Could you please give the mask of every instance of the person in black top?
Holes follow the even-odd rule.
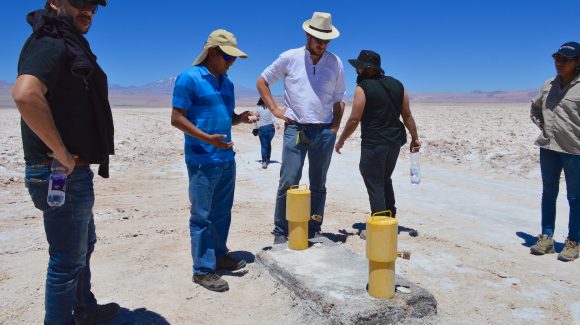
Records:
[[[401,82],[389,76],[385,76],[381,66],[379,53],[368,50],[362,50],[357,59],[348,60],[357,71],[358,77],[351,114],[335,146],[335,151],[340,154],[345,142],[361,122],[361,154],[359,168],[367,189],[372,213],[390,210],[393,217],[396,216],[395,197],[391,177],[398,158],[401,146],[406,143],[405,126],[411,134],[411,141],[410,148],[411,152],[418,152],[421,146],[419,139],[416,125],[409,106],[409,97]],[[399,120],[402,115],[403,121]]]
[[[96,236],[92,210],[94,202],[93,173],[89,164],[99,164],[99,175],[108,178],[109,155],[114,154],[112,113],[108,100],[107,77],[98,64],[83,34],[87,33],[99,5],[106,6],[106,0],[47,0],[44,9],[29,13],[26,18],[33,30],[23,47],[18,64],[18,75],[12,94],[22,118],[21,127],[25,164],[25,183],[35,207],[43,212],[45,231],[49,247],[49,261],[46,280],[44,324],[93,324],[114,318],[120,307],[115,303],[100,306],[91,292],[90,258],[96,241]],[[60,162],[68,175],[64,205],[57,207],[47,205],[47,197],[51,163],[54,159]]]

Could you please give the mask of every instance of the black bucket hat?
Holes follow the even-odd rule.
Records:
[[[369,50],[362,50],[359,54],[357,59],[349,59],[348,62],[355,68],[371,68],[378,71],[382,74],[384,74],[384,70],[381,67],[381,59],[379,54],[373,51]]]
[[[576,42],[567,42],[560,47],[557,52],[555,52],[552,56],[559,54],[563,55],[563,56],[571,58],[575,57],[580,56],[580,44]]]

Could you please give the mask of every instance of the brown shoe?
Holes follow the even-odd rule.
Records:
[[[541,255],[555,253],[554,244],[554,242],[552,238],[547,235],[543,234],[540,234],[537,241],[535,245],[533,245],[530,249],[531,254],[537,255]]]
[[[211,291],[220,292],[224,292],[229,290],[229,286],[227,281],[223,280],[220,276],[214,273],[210,273],[203,275],[199,275],[193,274],[192,281],[202,286]]]
[[[580,245],[578,242],[570,240],[571,239],[566,239],[564,248],[558,255],[558,260],[567,262],[572,261],[578,258],[580,254]]]
[[[223,257],[217,260],[216,267],[217,270],[224,270],[235,271],[244,268],[246,265],[246,261],[233,258],[230,254],[226,253]]]

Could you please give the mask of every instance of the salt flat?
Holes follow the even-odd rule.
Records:
[[[408,174],[407,145],[403,149],[393,176],[401,229],[398,248],[412,250],[412,260],[398,260],[396,271],[432,292],[437,300],[439,315],[431,322],[445,324],[520,324],[537,323],[580,324],[580,261],[565,263],[556,260],[556,255],[531,256],[528,247],[540,231],[540,206],[541,184],[537,149],[532,144],[539,131],[529,120],[529,104],[411,104],[423,145],[421,185],[411,186]],[[191,283],[191,260],[189,248],[187,178],[182,152],[182,133],[170,125],[170,108],[162,109],[113,109],[116,131],[116,155],[112,157],[111,179],[95,178],[96,195],[95,216],[98,240],[92,263],[94,292],[101,302],[116,301],[144,323],[199,324],[322,324],[327,323],[255,263],[250,263],[246,273],[225,274],[231,290],[222,294],[210,292]],[[33,207],[23,183],[23,165],[18,112],[13,109],[1,109],[0,114],[0,314],[0,324],[41,323],[43,315],[44,280],[48,255],[41,214]],[[261,169],[259,139],[251,135],[251,125],[234,126],[233,139],[236,151],[237,179],[232,225],[228,243],[231,250],[253,261],[255,253],[272,243],[272,215],[280,165],[272,163],[267,170]],[[366,191],[358,170],[359,140],[357,134],[345,144],[342,155],[335,154],[329,171],[327,209],[323,230],[328,237],[341,241],[355,253],[364,255],[366,243],[356,235],[369,211]],[[561,248],[567,233],[568,214],[565,187],[561,185],[555,238]],[[273,159],[281,161],[281,133],[274,138]],[[408,236],[410,230],[418,230],[419,237]]]

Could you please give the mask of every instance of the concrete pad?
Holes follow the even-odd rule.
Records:
[[[418,322],[422,319],[432,318],[437,312],[437,302],[431,293],[400,276],[396,275],[396,285],[410,288],[411,293],[396,292],[395,297],[388,300],[377,299],[369,296],[366,290],[368,279],[368,260],[363,256],[358,255],[339,244],[333,242],[326,238],[311,239],[312,246],[306,250],[298,251],[288,249],[287,244],[280,244],[265,248],[256,255],[258,262],[266,267],[274,278],[304,299],[311,308],[320,315],[328,318],[330,324],[387,324],[401,322]]]

